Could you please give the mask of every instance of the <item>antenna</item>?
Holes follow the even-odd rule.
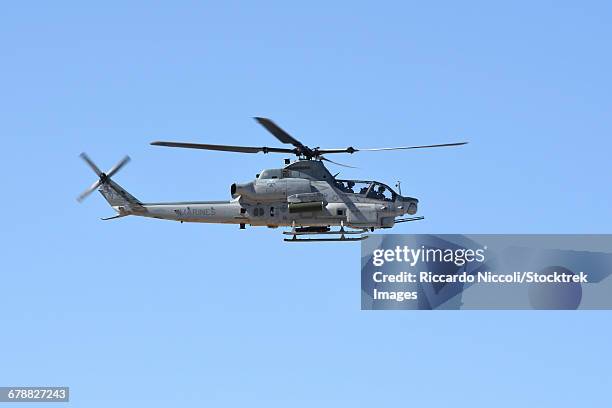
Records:
[[[398,190],[399,195],[402,195],[401,188],[401,181],[398,180],[395,186],[399,189]]]

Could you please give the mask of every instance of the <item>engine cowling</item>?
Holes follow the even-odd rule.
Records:
[[[230,188],[230,191],[232,198],[237,198],[238,196],[251,197],[257,194],[256,193],[254,188],[253,181],[248,183],[233,183]]]
[[[278,179],[273,178],[269,179],[258,179],[254,181],[246,183],[233,183],[230,188],[230,193],[233,198],[241,197],[248,201],[262,202],[283,201],[287,200],[287,196],[292,196],[300,194],[307,194],[312,192],[311,184],[309,180],[296,178]]]
[[[285,201],[288,195],[300,193],[310,192],[310,182],[307,180],[283,179],[263,179],[241,184],[242,183],[235,183],[231,185],[230,192],[233,198],[241,197],[248,201],[262,202]]]

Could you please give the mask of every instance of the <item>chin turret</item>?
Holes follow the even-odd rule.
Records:
[[[416,214],[418,210],[418,199],[409,197],[402,197],[402,203],[403,209],[407,214],[412,215]]]

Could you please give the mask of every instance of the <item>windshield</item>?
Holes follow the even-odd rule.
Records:
[[[394,201],[398,194],[385,184],[373,181],[345,180],[335,180],[335,186],[342,191],[348,193],[352,193],[362,195],[368,198],[389,201]]]
[[[372,183],[368,181],[343,180],[335,180],[335,186],[342,191],[348,193],[361,194],[365,194]]]
[[[374,183],[369,190],[366,197],[370,198],[388,201],[394,201],[397,195],[392,189],[385,185],[381,183]]]

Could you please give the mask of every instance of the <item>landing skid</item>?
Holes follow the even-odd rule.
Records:
[[[340,230],[339,231],[335,231],[313,232],[308,232],[288,231],[284,231],[283,234],[286,235],[300,236],[303,235],[349,235],[362,234],[366,232],[367,231],[362,230],[356,231],[351,230],[347,231],[345,230]]]
[[[349,238],[342,236],[338,238],[297,238],[297,235],[292,238],[285,238],[284,241],[287,242],[331,242],[354,241],[360,241],[368,238],[368,236],[364,236]]]
[[[368,231],[366,229],[354,230],[345,230],[343,222],[340,229],[336,231],[322,231],[318,232],[310,231],[297,231],[294,223],[291,231],[284,231],[283,234],[292,236],[292,238],[285,238],[284,241],[289,242],[323,242],[346,241],[360,241],[368,238],[369,237],[364,235],[357,237],[346,237],[346,235],[358,235],[363,234]],[[339,235],[339,237],[333,238],[299,238],[299,237],[308,235]]]
[[[423,216],[420,216],[416,217],[412,217],[396,219],[395,222],[396,224],[405,222],[409,222],[423,220],[424,218]]]

